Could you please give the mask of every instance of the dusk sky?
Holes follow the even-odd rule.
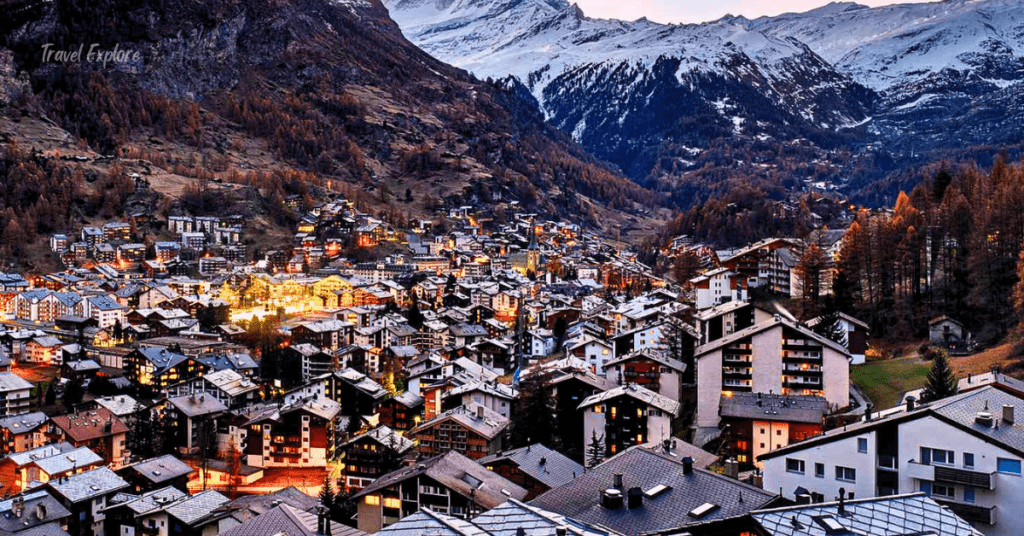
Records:
[[[634,20],[641,17],[664,23],[695,23],[715,20],[727,14],[738,15],[754,18],[766,15],[776,15],[788,12],[802,12],[828,4],[828,1],[820,0],[620,0],[568,0],[579,4],[587,16],[598,18],[610,18],[626,20]],[[919,3],[932,0],[905,0],[898,2],[887,0],[859,0],[860,4],[878,6],[899,3]]]

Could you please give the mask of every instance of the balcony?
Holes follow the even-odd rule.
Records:
[[[987,507],[946,500],[932,497],[938,504],[949,507],[951,511],[966,521],[973,523],[992,525],[996,524],[996,506]]]
[[[723,377],[728,379],[743,380],[752,380],[752,373],[749,371],[729,371],[727,370],[723,372]]]
[[[992,477],[994,473],[986,473],[936,465],[934,468],[934,480],[940,482],[964,485],[989,490],[993,490],[995,481]]]
[[[915,461],[911,461],[906,464],[906,474],[911,478],[919,480],[931,482],[935,480],[935,467],[930,465],[925,465]],[[916,484],[914,487],[917,488]]]

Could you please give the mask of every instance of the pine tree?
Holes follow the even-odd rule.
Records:
[[[829,300],[826,305],[824,314],[819,317],[817,324],[813,327],[813,331],[818,334],[843,346],[846,346],[848,337],[847,332],[843,325],[841,315],[839,310],[835,305],[834,301]]]
[[[938,400],[952,396],[957,394],[958,389],[957,382],[952,370],[949,365],[948,359],[945,351],[940,350],[937,354],[932,363],[932,367],[927,376],[927,382],[921,396],[922,402],[929,402]]]
[[[586,451],[587,457],[587,468],[593,468],[600,464],[604,460],[605,454],[604,435],[598,436],[595,429],[592,433],[592,437]]]
[[[822,293],[822,274],[826,267],[827,260],[817,243],[812,243],[806,247],[795,269],[800,281],[800,289],[792,289],[799,292],[802,298],[810,303],[812,307],[816,307]]]
[[[324,474],[324,482],[319,496],[321,504],[328,512],[332,511],[335,505],[335,495],[332,488],[332,484],[330,478],[330,471]]]
[[[550,383],[551,377],[550,373],[538,373],[528,375],[521,379],[519,386],[520,392],[514,403],[511,436],[512,447],[517,448],[536,443],[540,443],[554,449],[560,446],[561,440],[558,433],[557,414],[554,401],[551,396]]]

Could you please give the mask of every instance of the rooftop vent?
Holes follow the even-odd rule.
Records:
[[[975,422],[984,426],[991,427],[993,423],[993,418],[991,413],[986,411],[978,412],[975,419]]]
[[[601,503],[603,507],[612,510],[620,509],[623,505],[623,498],[620,490],[612,488],[608,488],[601,492]]]

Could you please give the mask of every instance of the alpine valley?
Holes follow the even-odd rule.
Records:
[[[1016,152],[1024,106],[1024,11],[1015,0],[960,0],[870,8],[853,3],[836,3],[808,12],[755,19],[730,16],[705,24],[669,25],[642,19],[630,22],[587,18],[580,8],[563,0],[384,0],[407,37],[435,57],[478,75],[522,88],[520,93],[541,110],[549,122],[571,135],[592,153],[617,165],[636,182],[672,192],[682,206],[737,186],[736,176],[746,185],[758,183],[774,194],[806,188],[839,189],[875,202],[891,201],[897,185],[879,186],[876,182],[894,172],[939,159],[991,161],[992,147]]]

